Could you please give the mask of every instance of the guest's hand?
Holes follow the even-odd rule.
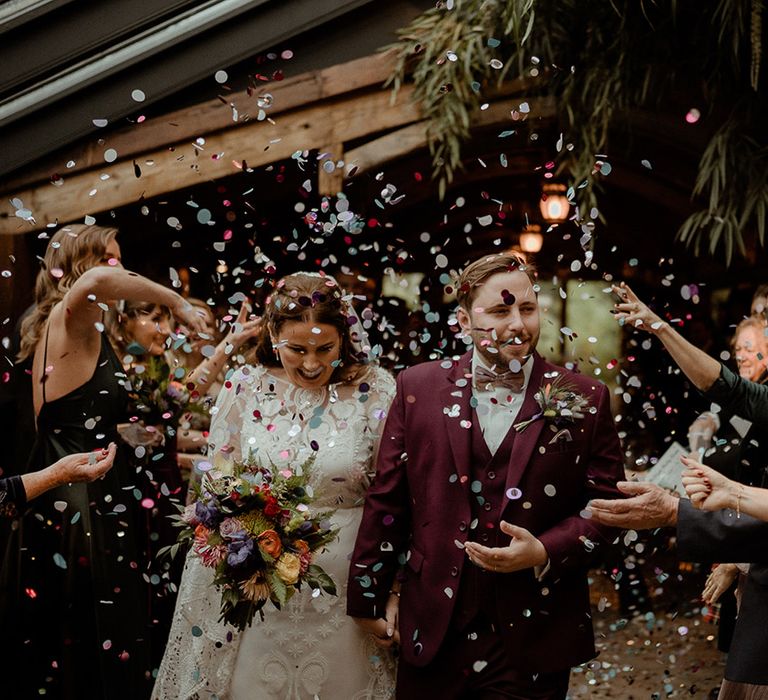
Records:
[[[204,317],[204,311],[197,308],[184,298],[178,295],[177,301],[171,309],[174,319],[183,326],[188,331],[191,336],[195,336],[206,331],[206,323]]]
[[[116,445],[112,441],[107,448],[88,453],[75,453],[63,457],[53,464],[49,468],[59,484],[82,482],[91,482],[105,475],[113,465],[116,452]]]
[[[165,442],[164,432],[162,426],[144,425],[142,420],[132,423],[122,423],[117,425],[117,429],[118,433],[124,442],[133,448],[140,447],[148,447],[152,448],[162,446]]]
[[[232,325],[230,330],[225,337],[225,342],[232,347],[232,351],[239,349],[246,341],[257,336],[260,332],[262,327],[262,317],[251,314],[251,306],[245,301],[243,301],[236,319]]]
[[[632,497],[624,499],[594,499],[587,506],[585,516],[601,524],[628,529],[649,529],[676,525],[677,519],[678,498],[657,485],[646,482],[635,482],[621,481],[616,485],[621,492]]]
[[[354,620],[362,629],[373,636],[375,644],[382,648],[390,648],[395,642],[395,635],[388,635],[387,631],[388,625],[387,620],[380,618],[356,618]],[[397,638],[399,641],[399,633]]]
[[[719,599],[728,589],[738,576],[739,570],[735,564],[718,564],[713,568],[706,581],[702,594],[702,599],[706,604],[711,605],[715,604]]]
[[[688,433],[689,451],[696,453],[708,449],[711,445],[713,438],[718,426],[715,418],[709,413],[703,413],[695,419],[689,428]]]
[[[620,300],[615,306],[616,316],[620,325],[628,325],[652,333],[656,333],[663,327],[665,322],[657,315],[650,310],[647,305],[642,302],[626,283],[622,282],[621,285],[612,285],[612,292],[618,296]]]
[[[692,456],[681,457],[681,462],[687,467],[682,476],[682,482],[691,501],[694,506],[703,510],[711,511],[726,508],[736,508],[738,503],[740,484],[729,479],[718,472],[702,464]]]
[[[531,532],[523,528],[515,526],[505,521],[501,521],[500,526],[501,531],[512,538],[509,545],[502,547],[491,548],[469,541],[465,543],[465,550],[473,563],[486,570],[501,573],[509,573],[547,564],[548,557],[545,547]]]

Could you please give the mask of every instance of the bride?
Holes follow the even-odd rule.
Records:
[[[267,302],[256,352],[258,364],[244,366],[227,378],[213,410],[209,455],[215,469],[249,455],[263,466],[302,464],[313,451],[316,456],[312,474],[316,509],[336,509],[332,521],[339,537],[314,559],[335,581],[339,596],[315,595],[305,585],[280,612],[267,603],[264,621],[257,619],[243,632],[218,621],[220,593],[212,583],[213,572],[192,555],[187,558],[168,644],[155,685],[152,698],[245,698],[299,700],[306,698],[362,700],[393,697],[394,669],[385,632],[380,639],[366,634],[344,612],[348,562],[362,514],[364,495],[373,471],[379,438],[395,387],[391,375],[368,360],[367,342],[360,321],[333,278],[311,273],[296,273],[281,279]],[[397,593],[391,594],[385,628],[396,629]]]

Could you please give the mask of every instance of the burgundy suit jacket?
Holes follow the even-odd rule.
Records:
[[[471,525],[471,431],[466,423],[472,419],[471,351],[457,361],[445,360],[417,365],[402,372],[397,378],[397,393],[386,422],[378,457],[376,477],[367,495],[363,517],[350,567],[347,613],[356,617],[381,618],[392,583],[399,570],[402,581],[400,612],[401,657],[408,663],[423,667],[433,659],[448,631],[463,566],[472,566],[462,549]],[[505,494],[501,517],[530,531],[546,546],[551,566],[539,582],[531,569],[509,574],[494,574],[495,608],[512,667],[543,672],[566,669],[595,656],[587,576],[587,564],[596,548],[615,539],[618,533],[579,515],[591,498],[621,497],[615,485],[624,475],[620,445],[611,414],[608,389],[597,380],[557,367],[536,356],[518,422],[529,418],[539,411],[534,396],[552,371],[564,374],[577,391],[588,398],[591,405],[584,418],[559,427],[538,419],[516,436],[506,477]],[[551,442],[560,427],[568,427],[571,439]]]

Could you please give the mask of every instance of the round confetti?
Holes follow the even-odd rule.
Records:
[[[146,95],[143,91],[139,89],[134,89],[131,94],[132,99],[136,102],[142,102],[146,99]]]

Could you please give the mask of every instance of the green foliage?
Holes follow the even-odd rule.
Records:
[[[744,252],[744,233],[751,230],[763,243],[768,193],[765,180],[766,138],[761,128],[767,114],[765,98],[758,90],[762,47],[763,0],[720,0],[714,3],[638,0],[456,0],[452,10],[442,3],[417,18],[399,33],[394,49],[397,61],[390,82],[396,91],[408,77],[413,80],[416,98],[428,123],[429,146],[441,198],[461,165],[461,146],[470,136],[471,116],[489,94],[516,78],[525,86],[526,96],[554,95],[565,140],[558,143],[558,170],[570,179],[581,213],[591,210],[597,200],[599,154],[607,152],[610,133],[626,129],[627,116],[636,109],[651,111],[678,94],[680,86],[698,91],[701,102],[713,105],[707,118],[714,134],[702,157],[694,193],[706,206],[687,220],[678,234],[698,252],[705,238],[712,254],[722,242],[729,261],[735,247]]]
[[[319,588],[330,595],[337,595],[337,589],[335,584],[331,577],[320,567],[316,565],[309,565],[307,572],[306,580],[312,589]]]

